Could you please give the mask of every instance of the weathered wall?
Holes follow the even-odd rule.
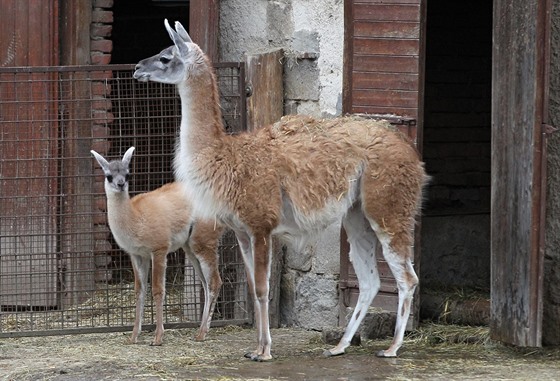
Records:
[[[311,2],[304,0],[281,0],[273,1],[251,0],[226,0],[220,2],[220,33],[219,40],[221,61],[242,61],[244,53],[268,50],[273,47],[283,48],[285,52],[285,99],[287,111],[322,116],[340,115],[341,109],[343,36],[343,0],[329,0],[318,2]]]
[[[285,114],[300,113],[321,117],[335,116],[341,113],[343,34],[343,0],[327,0],[319,2],[312,2],[305,0],[280,0],[274,1],[252,0],[221,0],[220,5],[220,26],[219,47],[221,61],[243,61],[245,53],[254,53],[282,47],[284,53],[284,104]],[[281,319],[281,324],[296,325],[311,329],[337,325],[338,309],[337,287],[339,275],[339,225],[330,228],[321,236],[318,243],[312,245],[303,253],[296,253],[288,247],[284,259]]]
[[[548,176],[546,226],[546,239],[544,287],[544,301],[543,344],[560,345],[560,339],[560,216],[560,194],[558,190],[560,186],[560,131],[550,137],[548,144]],[[555,126],[560,126],[560,2],[553,0],[551,53],[550,92],[550,123]]]

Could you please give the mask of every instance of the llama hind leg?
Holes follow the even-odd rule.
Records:
[[[360,212],[354,210],[344,219],[344,225],[350,246],[350,256],[359,284],[359,297],[351,318],[347,325],[343,336],[337,346],[323,353],[326,357],[344,354],[345,350],[349,345],[354,335],[358,329],[380,287],[380,281],[375,254],[375,248],[377,240],[373,231],[370,227],[368,223]]]
[[[257,322],[257,349],[250,358],[255,361],[268,361],[272,359],[271,352],[271,346],[272,342],[270,333],[269,320],[269,281],[270,277],[271,239],[271,235],[256,235],[252,241],[254,257],[254,277],[255,287],[254,292],[255,304],[255,315]]]
[[[165,287],[166,275],[167,260],[168,246],[155,252],[152,257],[152,294],[154,303],[156,307],[156,328],[154,338],[151,345],[156,346],[162,345],[164,332],[163,315],[163,307],[166,291]]]
[[[212,265],[212,264],[205,263],[195,256],[190,248],[187,245],[184,250],[198,277],[199,278],[204,290],[204,296],[205,298],[200,326],[198,331],[195,337],[195,341],[204,341],[210,327],[213,313],[221,285],[221,278],[216,264]]]
[[[402,243],[400,249],[386,241],[382,242],[384,256],[396,280],[398,289],[398,304],[396,324],[392,343],[388,349],[379,351],[376,355],[379,357],[396,357],[397,353],[403,342],[404,335],[411,310],[414,292],[418,283],[418,278],[413,268],[411,258],[411,252],[412,242],[403,246]]]

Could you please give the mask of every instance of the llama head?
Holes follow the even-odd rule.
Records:
[[[128,192],[129,166],[135,147],[130,147],[125,153],[122,160],[114,160],[109,162],[102,156],[94,150],[89,151],[92,153],[103,170],[105,177],[105,189],[108,196],[112,192],[117,193]]]
[[[169,84],[177,84],[184,80],[188,73],[194,71],[199,64],[204,61],[202,52],[198,46],[192,42],[191,38],[180,22],[176,21],[174,31],[170,26],[166,18],[164,24],[174,44],[163,50],[158,54],[140,61],[135,67],[134,78],[144,82],[151,81]]]

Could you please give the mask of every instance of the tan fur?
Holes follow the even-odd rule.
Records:
[[[161,345],[164,331],[163,322],[163,304],[165,296],[165,276],[168,253],[183,248],[192,264],[204,287],[206,298],[203,317],[196,339],[203,341],[210,325],[212,312],[222,283],[218,269],[218,256],[217,251],[222,228],[216,226],[214,221],[194,220],[192,216],[192,206],[186,197],[184,185],[179,183],[167,184],[153,191],[137,195],[131,199],[128,193],[128,185],[123,176],[128,170],[128,164],[116,161],[109,164],[98,154],[92,151],[106,174],[112,176],[112,182],[105,180],[109,226],[118,245],[130,255],[132,261],[135,279],[136,309],[134,329],[130,341],[136,343],[141,330],[144,306],[144,297],[147,287],[149,265],[152,264],[152,293],[156,309],[156,331],[152,345]],[[123,190],[114,185],[118,179],[122,180]]]
[[[394,339],[390,348],[380,352],[380,356],[394,357],[401,344],[414,290],[418,280],[411,264],[414,221],[420,207],[423,188],[428,178],[415,148],[408,139],[385,122],[350,117],[319,119],[299,115],[284,117],[279,122],[256,131],[232,136],[225,135],[217,102],[216,80],[211,66],[198,46],[192,43],[180,23],[175,24],[176,32],[166,22],[166,27],[175,45],[141,62],[136,66],[135,79],[177,84],[182,103],[182,116],[180,138],[175,163],[177,180],[185,182],[196,207],[195,213],[208,218],[218,218],[235,231],[246,264],[249,286],[255,302],[255,316],[257,331],[257,349],[247,357],[260,361],[270,360],[271,339],[268,324],[268,281],[270,273],[271,234],[281,234],[294,238],[294,242],[301,244],[334,222],[343,222],[351,248],[350,255],[357,273],[361,291],[356,309],[338,346],[326,352],[328,356],[343,354],[379,288],[379,279],[374,256],[375,238],[381,242],[384,255],[396,278],[399,290],[399,305]]]

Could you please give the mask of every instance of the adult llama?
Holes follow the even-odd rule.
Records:
[[[215,74],[209,59],[191,39],[182,25],[177,21],[173,30],[165,19],[164,24],[174,44],[158,54],[138,62],[134,76],[138,81],[151,81],[176,85],[181,98],[182,114],[179,139],[174,163],[176,179],[186,185],[188,196],[194,204],[196,217],[219,220],[235,232],[246,266],[249,290],[254,300],[257,349],[245,356],[257,361],[271,360],[271,337],[269,327],[269,284],[272,235],[283,235],[299,247],[333,223],[341,221],[347,233],[352,261],[358,278],[360,293],[355,310],[338,345],[324,352],[326,356],[343,354],[379,289],[380,283],[374,250],[377,240],[381,243],[383,254],[397,282],[399,295],[397,318],[393,341],[388,349],[377,352],[380,357],[394,357],[402,344],[415,288],[418,282],[412,263],[413,227],[420,208],[423,188],[428,178],[416,150],[409,140],[386,122],[347,117],[320,120],[300,115],[284,117],[276,123],[256,130],[235,135],[226,134],[223,126]]]

